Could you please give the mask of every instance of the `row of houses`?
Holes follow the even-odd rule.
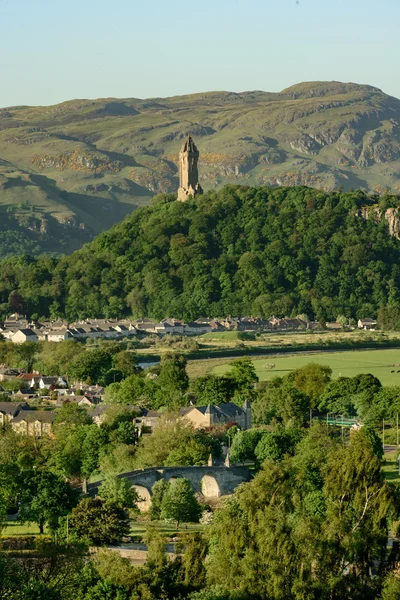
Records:
[[[6,339],[16,343],[45,341],[54,342],[59,342],[70,339],[89,339],[93,338],[112,339],[122,339],[143,334],[196,336],[214,332],[231,331],[252,332],[295,331],[321,329],[321,324],[317,321],[308,321],[302,318],[278,318],[274,316],[268,319],[249,317],[238,318],[212,319],[202,318],[192,322],[186,322],[172,318],[163,319],[160,323],[150,319],[131,320],[89,319],[69,324],[64,321],[42,322],[31,323],[19,315],[14,313],[4,323],[0,324],[0,334]],[[358,321],[358,328],[368,330],[374,330],[377,324],[376,320],[368,318]],[[331,329],[342,329],[342,325],[338,323],[327,323],[326,328]]]

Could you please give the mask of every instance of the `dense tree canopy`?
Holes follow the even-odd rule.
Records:
[[[117,316],[123,313],[158,318],[173,316],[191,319],[201,316],[252,314],[256,316],[285,315],[302,313],[321,319],[335,319],[339,314],[348,317],[364,317],[376,312],[381,306],[397,304],[399,298],[400,272],[400,242],[389,235],[386,221],[378,223],[357,217],[357,208],[370,202],[363,192],[327,193],[308,188],[254,188],[228,186],[217,192],[209,192],[196,200],[183,203],[173,201],[176,196],[159,196],[151,206],[139,209],[119,224],[70,256],[56,259],[45,256],[34,258],[25,255],[1,262],[0,311],[5,314],[18,304],[30,316],[66,316],[69,320],[90,316]]]

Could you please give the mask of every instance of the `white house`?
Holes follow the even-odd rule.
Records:
[[[32,330],[30,329],[20,329],[11,337],[11,341],[14,343],[18,343],[18,344],[26,342],[36,342],[38,341],[38,337],[36,333]]]

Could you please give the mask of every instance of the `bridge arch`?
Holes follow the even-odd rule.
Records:
[[[149,510],[151,506],[151,493],[149,489],[145,486],[138,483],[131,486],[136,490],[138,494],[140,499],[137,503],[138,509],[139,507],[140,512],[145,512]]]
[[[219,484],[216,478],[213,473],[207,473],[202,477],[200,484],[202,494],[206,498],[217,498],[221,496],[221,492]]]

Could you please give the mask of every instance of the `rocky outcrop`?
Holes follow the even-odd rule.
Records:
[[[377,206],[364,206],[359,209],[358,215],[366,220],[372,219],[378,223],[383,217],[387,221],[390,235],[400,239],[400,208],[393,208],[382,209]]]
[[[57,156],[41,155],[34,155],[30,162],[43,169],[71,170],[84,171],[89,171],[99,173],[107,171],[118,172],[122,169],[124,165],[121,161],[113,161],[87,153],[80,153],[77,149],[76,151],[63,153]]]

